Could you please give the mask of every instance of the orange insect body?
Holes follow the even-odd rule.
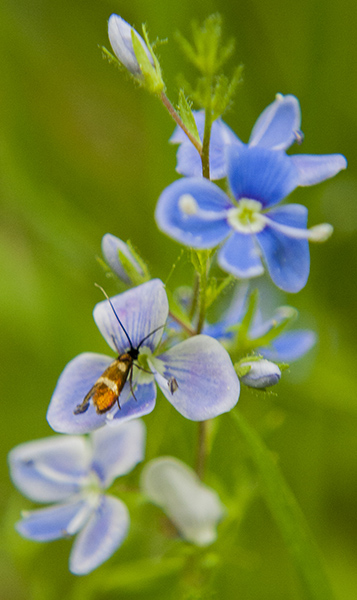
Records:
[[[74,414],[79,414],[84,412],[88,409],[91,398],[98,414],[102,414],[111,409],[117,401],[120,409],[119,397],[128,378],[132,371],[134,358],[130,352],[121,355],[114,361],[107,368],[99,378],[80,404],[75,409]]]

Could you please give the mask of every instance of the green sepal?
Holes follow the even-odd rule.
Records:
[[[180,116],[184,124],[191,135],[196,139],[199,144],[202,144],[200,139],[199,134],[191,106],[193,104],[188,101],[183,90],[184,89],[180,89],[179,95],[178,106]]]
[[[126,243],[129,249],[132,256],[139,266],[142,272],[142,274],[139,273],[137,269],[132,263],[130,259],[122,252],[118,248],[118,257],[127,275],[135,287],[151,279],[150,273],[147,265],[145,262],[134,248],[129,239]]]
[[[143,25],[142,28],[145,41],[154,62],[154,67],[151,63],[136,33],[132,28],[131,32],[131,36],[134,52],[144,79],[144,85],[148,91],[157,95],[160,95],[165,88],[162,78],[160,65],[158,60],[151,47],[146,30],[145,25]]]
[[[121,70],[127,70],[117,58],[116,56],[111,53],[108,49],[103,46],[99,46],[100,50],[101,48],[103,58],[107,60],[110,64],[114,64],[116,66]]]

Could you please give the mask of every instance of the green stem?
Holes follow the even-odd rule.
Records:
[[[196,332],[171,311],[169,311],[169,314],[172,319],[177,323],[191,336],[195,335]]]
[[[207,456],[207,431],[208,421],[202,421],[198,423],[198,439],[197,444],[196,467],[196,472],[200,479],[203,480]]]
[[[211,112],[210,107],[205,110],[205,121],[204,134],[202,148],[201,157],[203,178],[204,177],[209,180],[210,178],[209,152],[211,132],[212,123],[211,116]]]
[[[171,116],[175,121],[179,127],[183,130],[191,142],[197,150],[201,157],[202,149],[202,145],[196,139],[189,131],[183,122],[181,118],[163,91],[162,91],[160,96],[163,103],[166,108]]]

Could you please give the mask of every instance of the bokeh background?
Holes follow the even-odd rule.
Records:
[[[7,473],[6,454],[15,444],[52,434],[44,416],[58,376],[70,358],[83,351],[107,351],[90,315],[94,304],[102,299],[93,282],[105,285],[110,294],[115,291],[97,262],[102,234],[108,232],[132,241],[149,262],[153,274],[165,280],[181,249],[157,231],[152,214],[159,194],[175,177],[175,149],[166,143],[174,127],[157,100],[136,87],[102,57],[98,45],[107,45],[106,20],[115,11],[138,28],[146,21],[152,38],[169,39],[159,50],[169,97],[177,99],[176,73],[193,76],[174,39],[176,29],[189,36],[192,17],[200,21],[217,10],[223,15],[225,35],[236,38],[236,52],[227,68],[244,63],[244,82],[225,121],[247,142],[253,122],[277,92],[295,94],[301,102],[305,140],[302,149],[294,147],[293,152],[318,153],[344,152],[349,161],[349,170],[320,185],[295,191],[292,200],[308,205],[311,224],[327,221],[335,226],[335,236],[324,246],[311,246],[312,266],[309,283],[300,294],[279,299],[300,309],[300,324],[317,330],[319,346],[283,377],[276,398],[243,393],[238,407],[258,430],[265,418],[281,426],[271,429],[267,440],[303,510],[318,542],[337,600],[356,598],[357,460],[356,277],[357,184],[355,167],[357,86],[356,53],[357,4],[352,0],[272,0],[212,1],[164,0],[122,2],[115,0],[2,0],[0,6],[0,217],[1,429],[1,472],[0,597],[9,600],[73,598],[115,598],[179,598],[176,575],[136,584],[125,580],[129,562],[161,551],[149,507],[139,507],[129,540],[108,564],[87,578],[75,578],[68,571],[69,540],[44,545],[23,541],[12,529],[21,509],[32,507],[12,486]],[[219,598],[294,600],[302,598],[294,570],[279,533],[262,501],[257,498],[249,508],[228,555],[222,559],[212,588]],[[196,425],[185,421],[166,403],[162,402],[146,420],[149,429],[148,456],[169,453],[193,464]],[[222,417],[223,436],[218,434],[211,463],[212,477],[222,476],[226,490],[230,490],[230,480],[239,477],[240,443],[227,417]],[[122,574],[116,591],[105,590],[104,582],[111,568]],[[185,265],[181,262],[171,282],[185,282]]]

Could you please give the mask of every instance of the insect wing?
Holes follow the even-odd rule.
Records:
[[[103,373],[85,397],[81,404],[78,405],[74,411],[74,414],[79,414],[84,412],[88,409],[90,400],[93,399],[93,404],[98,414],[102,414],[111,409],[117,401],[120,409],[119,397],[126,382],[133,364],[133,358],[128,354],[123,354],[110,364],[108,368]]]

